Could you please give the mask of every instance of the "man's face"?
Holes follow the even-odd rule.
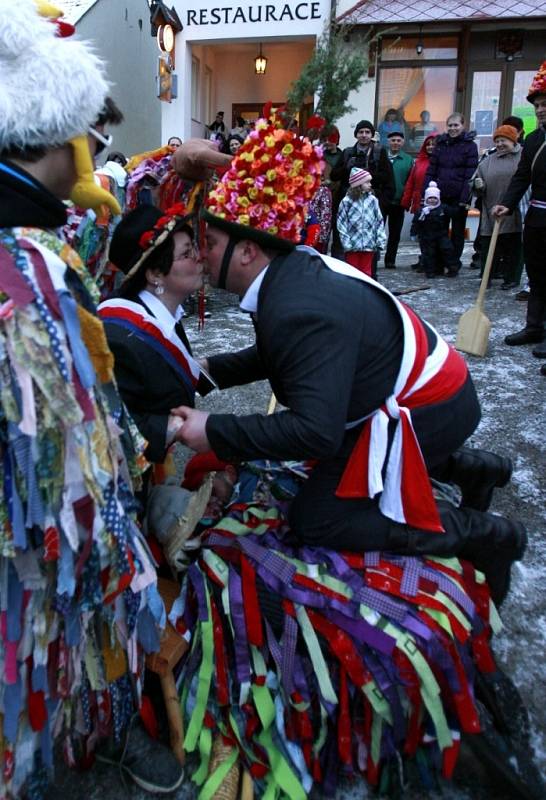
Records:
[[[182,143],[180,138],[175,136],[171,137],[168,141],[168,145],[176,148],[180,147]]]
[[[357,132],[356,137],[358,145],[359,144],[365,145],[370,143],[373,135],[371,130],[368,128],[360,128]]]
[[[533,103],[538,123],[542,126],[546,126],[546,95],[541,95],[534,99]]]
[[[204,265],[205,271],[211,286],[217,287],[223,258],[229,238],[228,234],[221,230],[207,225],[205,237]]]
[[[403,137],[398,135],[393,135],[389,137],[389,147],[392,154],[396,154],[399,153],[403,145],[404,141]]]

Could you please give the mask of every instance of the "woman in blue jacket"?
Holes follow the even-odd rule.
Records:
[[[451,220],[451,238],[458,264],[458,266],[449,273],[452,277],[457,275],[461,265],[460,260],[464,245],[464,235],[471,191],[470,182],[478,163],[478,150],[472,133],[465,131],[463,115],[456,111],[447,118],[446,124],[447,132],[437,137],[435,147],[431,155],[429,166],[423,186],[428,186],[431,180],[436,182],[440,190],[443,202],[449,207]]]

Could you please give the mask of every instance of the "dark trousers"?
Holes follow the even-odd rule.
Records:
[[[451,272],[458,272],[460,264],[455,254],[452,242],[446,232],[435,237],[429,236],[420,236],[420,244],[422,259],[422,266],[427,277],[431,277],[444,274],[444,268]]]
[[[455,256],[458,262],[457,270],[460,269],[461,263],[460,261],[464,246],[466,223],[468,212],[466,208],[457,204],[457,202],[447,199],[442,200],[450,207],[451,229],[451,240],[453,245]]]
[[[388,238],[385,255],[385,265],[394,265],[395,263],[403,225],[405,212],[403,208],[398,204],[393,203],[387,206],[385,217],[385,221],[388,221]]]
[[[408,527],[395,523],[381,513],[377,499],[360,498],[356,499],[337,498],[335,493],[350,454],[360,434],[360,428],[348,431],[339,452],[333,458],[322,461],[315,468],[298,493],[292,504],[290,512],[290,524],[293,531],[307,544],[329,547],[333,549],[350,549],[358,551],[388,549],[394,529],[397,535]],[[452,398],[424,409],[415,409],[412,413],[414,426],[429,473],[442,468],[450,455],[458,449],[477,427],[480,417],[480,406],[470,376],[461,390]],[[424,533],[424,537],[433,539],[436,535]],[[391,435],[394,429],[391,425]]]
[[[540,332],[544,332],[544,322],[546,314],[546,265],[545,261],[546,247],[546,228],[531,227],[525,224],[523,238],[523,245],[525,265],[529,280],[530,293],[527,306],[526,329]]]
[[[490,273],[492,277],[503,277],[504,283],[515,283],[519,282],[518,274],[521,257],[521,232],[514,232],[512,233],[504,233],[499,234],[495,251],[493,265]],[[481,235],[482,242],[481,257],[482,260],[481,271],[482,276],[484,270],[490,244],[491,240],[491,236]]]

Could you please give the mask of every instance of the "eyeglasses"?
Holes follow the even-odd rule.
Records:
[[[195,245],[190,248],[182,253],[174,256],[173,261],[180,261],[190,259],[195,259],[198,254],[198,249]]]
[[[95,155],[99,155],[107,147],[111,147],[113,140],[113,135],[106,135],[102,134],[91,126],[87,129],[89,134],[94,137],[97,142],[96,146]]]

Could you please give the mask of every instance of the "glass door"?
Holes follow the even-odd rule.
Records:
[[[480,153],[493,146],[493,133],[499,122],[499,113],[503,70],[475,70],[472,75],[471,90],[470,116],[468,130],[476,130],[476,141]]]
[[[533,106],[526,100],[527,94],[535,74],[536,70],[514,70],[513,81],[513,86],[511,94],[510,110],[510,114],[521,117],[524,122],[524,129],[526,135],[536,129],[537,123]]]

